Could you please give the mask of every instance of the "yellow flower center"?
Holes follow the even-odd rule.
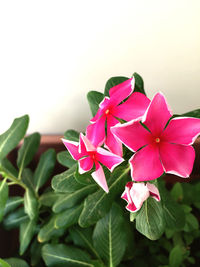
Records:
[[[160,138],[155,138],[155,142],[158,143],[160,143]]]
[[[106,115],[108,115],[110,111],[109,110],[108,108],[105,112]]]

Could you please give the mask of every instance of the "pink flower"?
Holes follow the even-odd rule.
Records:
[[[161,176],[163,172],[175,174],[185,178],[189,176],[192,170],[195,157],[195,152],[192,145],[196,138],[200,133],[200,119],[181,117],[171,119],[168,125],[167,124],[172,115],[164,97],[161,93],[157,93],[154,97],[141,121],[147,128],[143,127],[140,120],[133,120],[127,123],[121,125],[117,125],[112,128],[113,134],[132,151],[136,152],[129,161],[131,166],[131,175],[133,180],[138,181],[144,181],[156,179]]]
[[[160,197],[159,192],[156,186],[152,184],[147,182],[146,184],[144,183],[140,183],[128,182],[126,185],[125,190],[122,195],[121,198],[122,198],[127,201],[128,205],[125,208],[131,212],[136,212],[141,208],[144,201],[150,196],[154,198],[155,200],[160,201]]]
[[[150,102],[150,101],[146,96],[141,93],[136,92],[131,95],[124,103],[120,103],[124,100],[133,92],[135,80],[136,79],[132,78],[110,89],[109,93],[111,97],[105,97],[103,101],[100,103],[98,112],[95,116],[91,121],[92,124],[87,127],[87,136],[95,146],[101,145],[105,140],[105,146],[112,152],[122,157],[122,144],[115,137],[111,132],[110,128],[120,122],[116,119],[119,118],[128,121],[139,117],[143,115]],[[105,133],[105,123],[107,127],[107,133]]]
[[[112,172],[116,166],[118,166],[123,160],[124,159],[100,147],[96,147],[89,141],[87,137],[82,134],[80,134],[79,144],[78,142],[77,142],[66,140],[67,139],[62,139],[63,142],[66,147],[71,155],[75,160],[78,160],[79,166],[79,173],[82,174],[89,171],[93,168],[93,164],[94,165],[96,170],[91,174],[94,180],[102,187],[104,191],[108,193],[108,188],[104,172],[102,167],[100,163],[104,165]]]

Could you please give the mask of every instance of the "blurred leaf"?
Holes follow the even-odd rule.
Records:
[[[64,133],[64,137],[65,139],[77,142],[79,142],[79,132],[76,131],[72,129],[69,130],[68,130]]]
[[[186,223],[184,227],[184,231],[186,232],[190,232],[194,230],[198,230],[199,228],[199,223],[197,219],[193,214],[189,213],[187,214],[186,215]]]
[[[101,93],[96,91],[90,91],[89,93],[88,91],[87,97],[88,103],[89,103],[92,115],[92,116],[96,116],[95,115],[97,112],[99,108],[99,105],[102,101],[104,97],[105,96]]]
[[[9,230],[15,228],[19,227],[21,223],[22,223],[28,219],[28,217],[24,212],[24,208],[19,208],[19,209],[7,215],[4,219],[3,224],[5,228]]]
[[[129,79],[129,78],[121,76],[116,76],[118,77],[113,77],[108,80],[105,87],[104,94],[105,96],[109,96],[109,92],[110,88],[111,88]]]
[[[38,133],[34,133],[24,138],[24,140],[23,144],[19,150],[18,149],[17,165],[19,169],[19,176],[23,169],[30,163],[38,149],[40,142],[40,134]]]
[[[0,160],[4,158],[7,154],[17,146],[20,141],[24,136],[28,127],[29,119],[28,115],[26,115],[15,119],[10,127],[6,132],[1,135],[0,136]]]
[[[24,196],[24,206],[25,212],[29,217],[32,221],[38,214],[38,203],[36,198],[35,197],[34,193],[29,189],[27,189]]]
[[[170,192],[171,195],[175,201],[179,201],[183,199],[183,191],[181,183],[177,183],[179,182],[175,183],[173,187]]]
[[[23,260],[18,258],[7,258],[9,259],[5,259],[8,264],[10,264],[11,267],[29,267],[27,263]]]
[[[156,240],[160,238],[164,231],[163,212],[161,202],[157,202],[156,200],[152,198],[148,198],[144,203],[138,214],[136,218],[136,228],[140,233],[144,235],[148,238],[152,240]]]
[[[57,193],[53,191],[49,191],[51,192],[44,193],[40,196],[39,201],[41,204],[48,207],[52,207],[53,205],[59,197],[63,196],[63,194],[61,193]]]
[[[55,226],[56,228],[60,228],[65,227],[65,229],[74,224],[78,222],[78,219],[83,208],[83,204],[82,204],[80,205],[79,205],[70,209],[68,209],[62,212],[57,214],[55,221]]]
[[[50,267],[57,266],[63,266],[76,267],[83,266],[94,267],[94,266],[91,262],[89,255],[85,252],[79,249],[72,246],[67,246],[63,244],[60,244],[54,245],[47,244],[43,246],[42,251],[42,256],[46,265]]]
[[[135,79],[135,87],[134,92],[139,92],[144,94],[145,96],[146,94],[144,88],[144,83],[142,78],[139,74],[135,72],[133,75],[133,76]]]
[[[7,262],[0,258],[0,267],[11,267],[11,264],[10,266]]]
[[[36,225],[36,221],[34,220],[30,220],[28,219],[20,225],[20,255],[23,255],[32,239],[33,236],[35,232]]]
[[[118,265],[122,259],[126,249],[127,241],[125,231],[122,231],[125,225],[124,224],[123,215],[121,209],[118,205],[114,204],[113,205],[110,211],[105,217],[98,221],[95,227],[93,236],[94,246],[102,258],[106,263],[107,266],[112,266],[114,267]]]
[[[31,246],[30,250],[31,258],[31,266],[40,266],[39,261],[40,263],[41,257],[41,251],[43,244],[39,243],[36,238],[32,243]]]
[[[6,204],[8,197],[8,185],[5,178],[3,181],[0,181],[0,222],[2,221],[4,214],[4,209],[5,211]]]
[[[34,194],[35,190],[33,182],[33,173],[31,169],[27,168],[25,168],[22,173],[22,181]]]
[[[200,118],[200,109],[195,109],[197,110],[190,111],[181,115],[181,116],[190,117]]]
[[[172,267],[177,267],[181,266],[181,265],[183,261],[183,253],[182,248],[178,245],[174,247],[171,251],[169,257],[169,266]]]
[[[15,197],[9,197],[6,203],[6,204],[4,212],[5,215],[14,210],[22,204],[24,200],[22,197],[18,196],[13,196]]]
[[[52,182],[52,188],[56,191],[66,193],[71,193],[76,191],[83,187],[80,183],[78,183],[74,177],[75,175],[76,170],[76,166],[75,165],[68,170],[64,172],[53,177]]]
[[[52,208],[55,213],[58,213],[68,208],[70,208],[77,204],[78,202],[86,196],[92,193],[97,189],[97,185],[96,184],[94,185],[90,185],[83,187],[76,191],[72,193],[68,193],[64,195],[59,198],[58,199],[53,206],[53,208]]]
[[[0,173],[1,171],[3,172],[10,176],[14,176],[16,179],[18,176],[18,172],[17,170],[7,158],[3,158],[5,159],[0,160]]]
[[[59,152],[57,155],[57,161],[62,165],[68,168],[70,168],[74,165],[77,164],[77,161],[74,160],[68,151],[61,151],[63,152]]]
[[[54,168],[56,160],[56,154],[54,149],[49,149],[41,155],[39,162],[35,171],[33,179],[35,187],[36,192],[38,192],[39,188],[45,184],[45,183],[50,177]]]

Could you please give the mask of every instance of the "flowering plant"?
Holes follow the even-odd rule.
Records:
[[[6,156],[18,143],[24,137],[28,124],[28,117],[24,116],[15,120],[8,131],[0,136],[0,170],[2,177],[0,188],[0,218],[7,230],[20,225],[20,256],[27,252],[26,260],[33,266],[92,266],[97,267],[110,266],[138,266],[142,264],[135,258],[139,251],[136,245],[137,238],[141,234],[149,239],[142,240],[163,240],[164,236],[173,240],[172,244],[168,241],[166,246],[169,254],[169,262],[165,255],[161,260],[157,257],[152,266],[183,266],[185,259],[192,264],[193,258],[187,253],[186,248],[190,241],[187,233],[194,236],[192,241],[200,236],[194,231],[198,229],[198,221],[192,213],[189,205],[193,205],[196,209],[200,209],[200,201],[199,196],[200,182],[193,185],[176,183],[170,193],[166,188],[166,174],[174,174],[168,177],[173,183],[174,175],[181,177],[183,181],[190,180],[195,158],[195,152],[193,145],[200,132],[200,111],[196,110],[182,115],[173,115],[163,94],[159,92],[150,100],[145,93],[142,78],[135,72],[132,78],[120,77],[111,78],[106,85],[104,94],[96,91],[89,92],[87,96],[93,117],[83,133],[79,133],[73,130],[67,130],[62,140],[67,150],[57,154],[57,161],[67,168],[64,172],[53,176],[50,187],[42,187],[51,176],[55,163],[56,158],[55,151],[50,149],[43,154],[34,172],[27,167],[31,161],[39,145],[40,135],[35,133],[26,137],[18,152],[16,168],[10,162]],[[23,197],[8,197],[8,187],[14,184],[20,186],[26,191]],[[189,186],[193,189],[195,198],[188,203],[183,201]],[[11,258],[2,262],[3,266],[14,266]],[[184,232],[184,240],[180,236],[180,232]],[[15,262],[23,260],[15,258]]]

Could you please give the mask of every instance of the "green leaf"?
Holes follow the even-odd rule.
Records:
[[[54,149],[49,149],[45,152],[44,152],[40,158],[39,162],[35,171],[33,179],[35,187],[36,192],[38,192],[39,188],[45,184],[45,183],[50,177],[54,168],[56,160],[56,154]]]
[[[5,259],[8,264],[10,264],[11,267],[29,267],[29,266],[24,260],[17,258],[7,258],[9,259]]]
[[[57,266],[62,267],[60,266],[78,267],[82,267],[84,266],[89,267],[93,267],[95,266],[89,262],[91,262],[90,258],[87,253],[77,248],[70,246],[70,247],[63,244],[60,244],[54,245],[47,244],[43,246],[42,251],[42,256],[46,265],[50,267]]]
[[[87,95],[87,99],[90,106],[91,112],[94,117],[97,112],[98,111],[100,102],[103,100],[104,96],[102,93],[95,91],[90,91]]]
[[[4,215],[4,211],[6,206],[6,204],[8,197],[8,184],[6,183],[6,179],[2,180],[4,181],[0,181],[0,223],[2,220]]]
[[[199,228],[199,224],[198,220],[193,214],[189,213],[187,214],[186,215],[186,223],[183,230],[186,232],[190,232],[196,230],[200,229]]]
[[[70,129],[71,130],[67,130],[64,134],[64,138],[68,140],[79,142],[79,132],[78,132],[74,130]]]
[[[43,244],[39,243],[36,238],[32,243],[31,246],[30,250],[31,256],[31,266],[42,266],[40,265],[41,255],[41,251]]]
[[[23,198],[19,196],[14,196],[16,197],[9,197],[9,199],[7,200],[4,212],[5,215],[14,210],[22,204],[24,200]]]
[[[24,212],[24,208],[19,208],[19,209],[11,213],[5,217],[3,223],[4,227],[8,230],[19,227],[21,223],[22,223],[28,219],[28,217]]]
[[[181,265],[183,261],[183,253],[182,248],[178,245],[174,247],[171,251],[169,257],[169,266],[172,267],[177,267],[181,266]]]
[[[28,127],[29,119],[28,115],[25,115],[25,116],[18,118],[15,119],[10,127],[6,132],[1,135],[0,136],[0,160],[4,158],[9,152],[17,146],[20,141],[24,136]]]
[[[7,158],[3,158],[5,159],[0,160],[0,172],[1,172],[5,173],[5,176],[14,176],[16,179],[18,176],[18,172],[17,170]]]
[[[60,229],[56,229],[55,227],[55,223],[56,217],[55,215],[44,225],[43,225],[38,234],[38,236],[37,238],[40,243],[46,242],[50,240],[50,239],[54,237],[58,237],[63,235],[65,230],[64,228]]]
[[[22,181],[34,194],[35,190],[33,183],[33,173],[31,169],[27,168],[25,168],[22,173]]]
[[[62,165],[68,168],[70,168],[74,165],[77,164],[77,161],[74,160],[68,151],[61,151],[63,152],[59,152],[57,155],[57,161]]]
[[[105,87],[104,94],[105,96],[109,96],[109,92],[110,88],[111,88],[129,79],[129,78],[121,76],[116,76],[118,77],[113,77],[108,80]]]
[[[0,267],[11,267],[11,264],[10,266],[7,262],[0,258]]]
[[[96,184],[94,185],[90,185],[83,187],[76,191],[72,193],[68,193],[63,196],[62,196],[59,198],[58,199],[53,206],[53,212],[58,213],[68,208],[70,208],[77,204],[77,203],[87,195],[91,194],[92,193],[97,189],[97,185]]]
[[[175,201],[181,201],[183,198],[183,191],[181,183],[177,183],[179,182],[175,183],[173,187],[170,192],[171,196],[173,197]]]
[[[121,231],[124,227],[124,222],[123,215],[121,209],[118,205],[114,204],[113,205],[110,211],[105,217],[98,221],[95,227],[93,237],[94,246],[102,258],[106,263],[106,266],[113,267],[117,266],[119,264],[123,257],[126,248],[127,240],[125,231]]]
[[[145,93],[144,87],[144,83],[142,78],[139,74],[135,72],[133,75],[133,76],[135,79],[135,87],[134,92],[139,92],[145,94],[143,95],[147,95]]]
[[[59,192],[68,193],[76,192],[74,191],[78,190],[83,187],[80,183],[78,183],[74,177],[75,175],[76,170],[76,166],[75,165],[68,170],[64,172],[53,177],[52,182],[52,187],[55,191]]]
[[[79,219],[79,225],[82,227],[87,227],[95,223],[105,215],[110,209],[112,205],[112,203],[116,196],[122,192],[123,192],[127,180],[129,169],[129,167],[125,168],[126,167],[117,167],[113,172],[110,179],[108,183],[109,185],[109,191],[108,195],[104,190],[100,189],[96,192],[90,195],[85,199],[84,203],[84,207]]]
[[[40,142],[40,134],[38,133],[34,133],[26,137],[25,138],[23,144],[19,150],[18,149],[17,165],[19,169],[19,178],[22,171],[29,163],[30,163],[38,149]]]
[[[163,211],[162,207],[161,202],[157,202],[156,200],[152,198],[148,198],[144,203],[138,214],[136,218],[136,228],[140,233],[144,235],[148,238],[152,240],[156,240],[160,238],[164,231]]]
[[[36,198],[35,197],[34,193],[29,189],[27,189],[24,196],[24,206],[25,212],[29,217],[32,221],[38,214],[38,203]]]
[[[181,115],[181,116],[190,117],[200,118],[200,109],[195,109],[197,110],[190,111]]]
[[[78,222],[78,219],[82,210],[83,206],[84,205],[79,205],[70,209],[68,209],[58,214],[57,215],[55,221],[55,226],[56,228],[60,228],[65,227],[65,229],[73,225]]]
[[[84,185],[94,184],[95,182],[91,175],[91,173],[92,171],[81,174],[79,172],[77,167],[77,169],[75,175],[75,179],[76,179],[78,183],[80,183]]]
[[[34,220],[26,220],[25,222],[20,225],[20,255],[23,255],[32,239],[33,236],[35,232],[36,226],[36,221]]]
[[[63,194],[61,193],[57,193],[53,191],[49,191],[51,192],[44,193],[40,196],[39,201],[41,204],[48,207],[52,207],[53,205],[59,197],[63,196]]]
[[[80,227],[76,226],[69,228],[70,236],[71,236],[73,241],[76,246],[82,247],[88,249],[95,257],[101,261],[101,259],[97,251],[94,247],[92,238],[93,230],[92,228],[86,228],[84,229]]]

